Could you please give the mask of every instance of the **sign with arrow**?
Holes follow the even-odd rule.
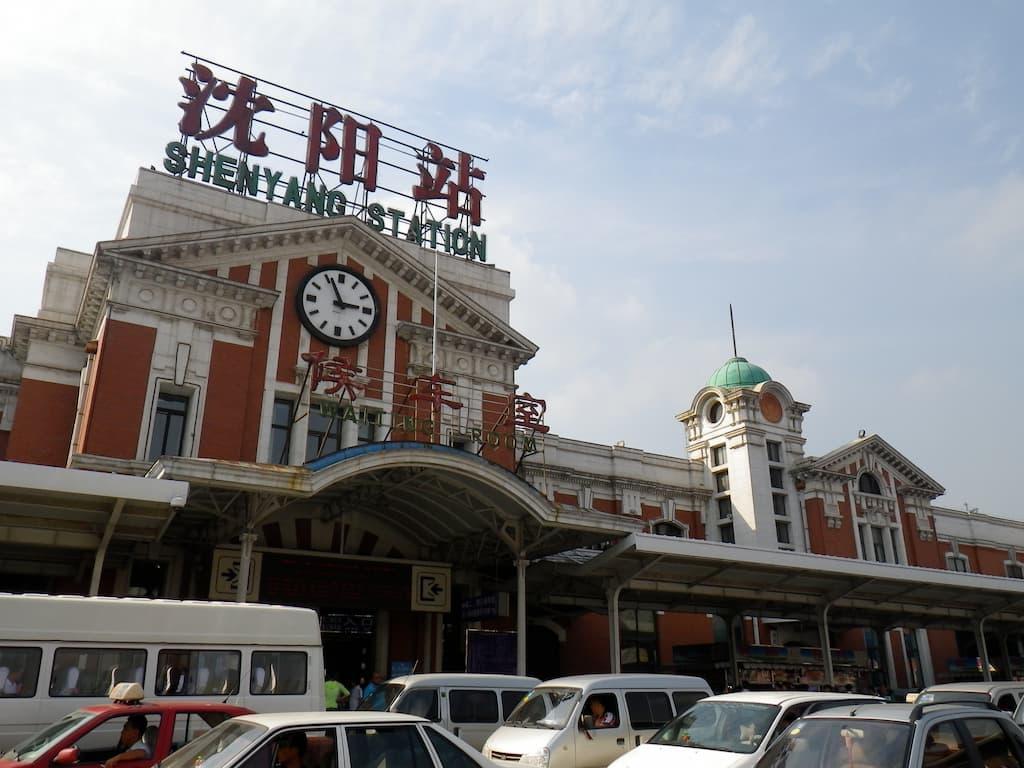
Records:
[[[209,600],[236,601],[241,567],[241,560],[240,553],[236,550],[216,549],[213,556]],[[259,585],[262,561],[262,553],[254,552],[250,562],[247,595],[246,600],[251,601],[257,601],[259,593]]]
[[[433,566],[412,566],[411,605],[411,610],[416,611],[437,612],[448,613],[451,608],[451,591],[450,587],[451,573],[449,568]]]

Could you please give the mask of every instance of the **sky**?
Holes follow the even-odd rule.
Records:
[[[735,306],[738,349],[812,407],[804,421],[807,454],[820,455],[866,432],[877,432],[948,490],[938,504],[1024,519],[1016,491],[1024,411],[1017,402],[1017,382],[1024,378],[1024,351],[1019,340],[1024,282],[1024,127],[1019,75],[1024,72],[1024,5],[1013,2],[714,3],[592,1],[379,3],[112,3],[5,4],[0,89],[6,115],[0,134],[0,236],[7,257],[0,293],[0,334],[9,333],[12,315],[37,312],[46,265],[58,246],[87,250],[112,237],[136,170],[161,163],[165,143],[176,138],[185,49],[488,157],[484,215],[489,261],[512,274],[512,324],[541,347],[519,376],[521,388],[548,400],[547,422],[561,435],[680,456],[686,451],[682,426],[674,419],[731,353],[728,304]]]

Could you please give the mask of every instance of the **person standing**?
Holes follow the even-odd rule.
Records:
[[[324,693],[325,697],[325,707],[326,711],[338,711],[346,698],[350,697],[350,692],[328,671],[325,675]]]
[[[361,676],[351,690],[349,695],[348,706],[349,710],[357,710],[364,697],[365,678]]]

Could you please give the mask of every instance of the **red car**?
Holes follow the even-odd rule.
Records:
[[[146,720],[140,738],[150,753],[148,758],[117,761],[116,768],[149,768],[183,745],[224,721],[237,715],[250,714],[252,710],[227,704],[199,702],[191,703],[178,700],[164,703],[116,703],[83,707],[67,715],[11,749],[0,758],[0,768],[49,768],[53,766],[74,766],[84,768],[98,768],[108,760],[132,745],[121,743],[134,738],[142,724],[139,715]]]

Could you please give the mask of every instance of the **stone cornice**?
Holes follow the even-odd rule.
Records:
[[[706,488],[677,486],[635,479],[613,477],[583,472],[570,467],[556,467],[526,461],[523,466],[528,476],[551,479],[577,487],[600,487],[619,490],[623,489],[644,492],[652,496],[668,497],[685,496],[692,496],[710,499],[713,494],[711,490]]]
[[[66,323],[21,315],[15,315],[13,332],[10,342],[10,347],[16,359],[20,362],[25,362],[30,341],[36,340],[76,347],[83,346],[79,334],[73,325]]]
[[[441,349],[446,348],[488,358],[512,362],[518,367],[533,357],[532,353],[519,347],[503,344],[480,338],[446,330],[438,329],[438,344]],[[404,340],[430,344],[432,340],[432,330],[429,326],[403,321],[397,324],[397,335]]]

